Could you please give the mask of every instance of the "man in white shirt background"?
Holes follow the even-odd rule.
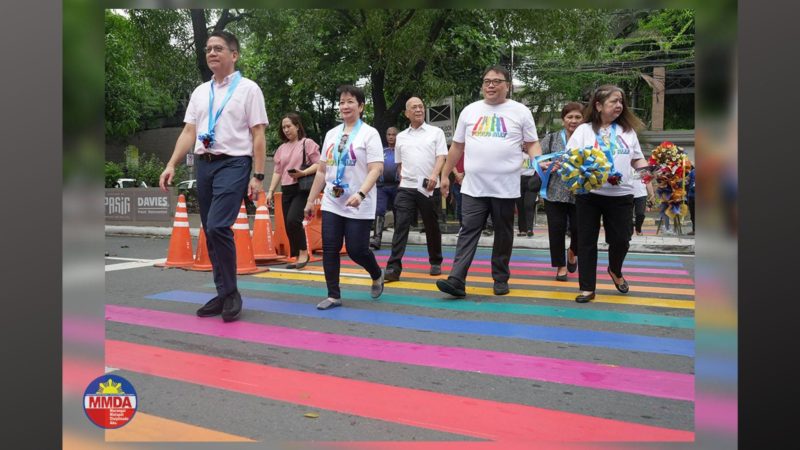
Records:
[[[442,259],[441,232],[439,224],[441,197],[438,179],[447,154],[446,139],[443,131],[439,128],[425,123],[425,106],[421,99],[412,96],[406,103],[405,115],[410,121],[410,127],[398,134],[395,149],[395,160],[398,164],[401,180],[395,200],[395,228],[392,243],[392,251],[387,263],[384,282],[399,281],[402,270],[402,258],[406,248],[409,230],[414,217],[415,210],[419,210],[423,222],[430,265],[430,275],[440,275]]]

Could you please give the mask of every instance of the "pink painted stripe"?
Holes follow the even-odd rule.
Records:
[[[623,392],[655,397],[692,401],[694,397],[694,379],[692,375],[604,365],[584,362],[464,348],[430,345],[366,338],[242,322],[226,323],[174,313],[109,305],[106,309],[106,318],[111,321],[163,329],[207,335],[277,346],[314,351],[366,359],[527,379]]]
[[[689,272],[685,270],[667,269],[661,269],[638,267],[634,267],[624,266],[624,273],[647,273],[671,275],[689,275]],[[547,263],[515,262],[510,262],[510,267],[524,267],[545,268],[552,269],[551,265]],[[402,261],[429,263],[428,259],[421,257],[408,257],[404,256]],[[479,265],[491,265],[491,261],[475,259],[472,264]],[[376,255],[376,259],[380,262],[386,262],[389,257],[384,255]],[[607,266],[598,265],[597,269],[599,273],[606,273]],[[453,264],[453,258],[444,258],[444,263]]]

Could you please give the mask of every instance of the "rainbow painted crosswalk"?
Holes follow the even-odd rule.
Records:
[[[632,291],[619,295],[605,273],[606,258],[599,256],[597,300],[588,304],[576,304],[577,274],[570,274],[569,282],[555,282],[547,251],[514,249],[509,296],[493,296],[489,260],[491,249],[479,248],[467,282],[467,298],[459,301],[437,291],[429,271],[424,247],[408,246],[401,281],[388,284],[379,301],[369,298],[369,277],[343,254],[341,280],[343,307],[321,312],[314,305],[327,295],[321,262],[309,264],[304,271],[289,271],[274,267],[270,272],[238,278],[245,306],[241,321],[227,324],[216,318],[198,319],[193,312],[214,295],[208,275],[153,269],[153,276],[175,279],[172,289],[151,290],[139,297],[119,295],[106,306],[106,364],[136,384],[143,419],[124,430],[106,432],[108,441],[308,441],[358,445],[382,442],[414,442],[420,449],[482,441],[503,444],[502,449],[536,441],[593,442],[694,441],[695,377],[693,258],[683,256],[630,254],[624,269]],[[442,279],[446,276],[454,249],[445,249]],[[375,252],[383,265],[389,250]]]

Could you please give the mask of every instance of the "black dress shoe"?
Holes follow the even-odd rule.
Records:
[[[387,269],[384,274],[384,282],[386,283],[391,282],[395,282],[400,280],[400,274],[397,272],[391,269]]]
[[[578,295],[575,299],[576,302],[581,303],[586,303],[590,301],[591,300],[595,299],[595,293],[593,292],[590,294],[586,295],[582,294]]]
[[[614,283],[617,290],[622,293],[628,293],[629,291],[629,286],[623,276],[622,278],[622,282],[618,284],[614,279],[611,272],[610,268],[608,268],[607,271],[612,280],[613,284]]]
[[[502,282],[496,281],[493,286],[493,290],[494,294],[499,296],[501,295],[505,295],[509,293],[509,289],[508,284],[507,282]]]
[[[432,264],[430,268],[429,273],[432,277],[433,276],[441,275],[441,265],[436,264]]]
[[[198,309],[196,313],[198,317],[212,317],[221,314],[223,310],[223,300],[219,296],[215,296],[202,307]]]
[[[240,317],[242,308],[242,300],[240,294],[238,290],[233,293],[227,296],[225,300],[224,305],[222,312],[222,317],[224,322],[231,322],[236,320]]]
[[[436,285],[439,290],[450,295],[454,297],[462,298],[466,296],[466,294],[464,286],[454,280],[449,279],[445,280],[441,279],[436,281]]]

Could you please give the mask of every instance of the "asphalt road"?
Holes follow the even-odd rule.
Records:
[[[620,440],[686,440],[694,437],[694,258],[689,256],[630,254],[624,267],[632,289],[627,296],[618,295],[605,272],[605,254],[600,254],[597,301],[582,306],[571,300],[577,292],[577,273],[566,283],[556,283],[545,250],[515,249],[512,259],[511,294],[504,297],[492,296],[488,248],[479,248],[467,285],[475,290],[463,300],[454,300],[434,289],[434,277],[428,277],[425,246],[408,246],[401,283],[388,284],[380,301],[369,300],[366,275],[343,254],[343,307],[324,312],[314,309],[325,293],[321,262],[312,263],[300,273],[275,265],[269,273],[239,276],[245,308],[240,322],[224,325],[220,318],[197,319],[193,312],[214,294],[210,273],[156,268],[151,263],[166,256],[167,238],[111,237],[106,238],[106,367],[134,384],[139,397],[138,417],[110,437],[120,440],[161,440],[187,425],[202,440],[307,441],[444,441],[557,439],[571,441]],[[445,249],[445,277],[453,248]],[[384,262],[388,249],[376,253]]]

